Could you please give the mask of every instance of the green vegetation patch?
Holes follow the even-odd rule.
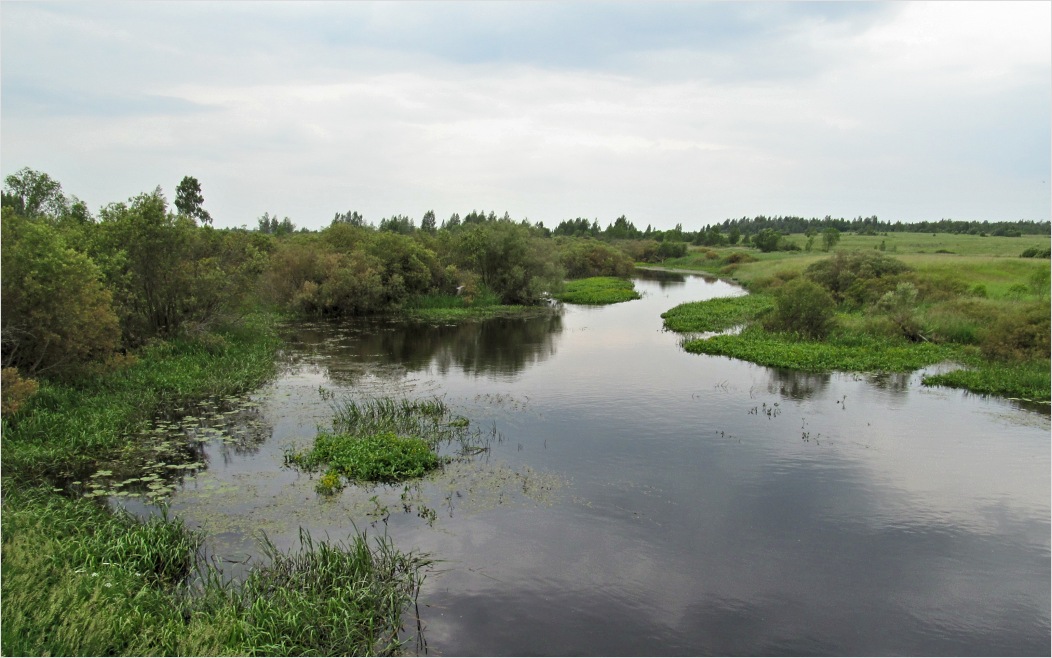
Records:
[[[684,350],[694,353],[726,356],[749,361],[760,365],[813,372],[844,371],[883,372],[906,372],[958,357],[959,350],[950,346],[927,343],[912,343],[902,339],[883,338],[860,335],[835,334],[825,341],[806,341],[793,334],[766,332],[759,328],[750,328],[737,335],[721,335],[702,340],[689,340],[684,343]]]
[[[321,433],[316,437],[313,447],[308,451],[288,454],[288,461],[305,470],[315,471],[326,465],[330,469],[321,480],[322,488],[331,490],[338,486],[333,480],[333,474],[360,481],[396,482],[421,476],[440,463],[437,456],[426,441],[417,437],[401,437],[391,431],[365,436],[351,436],[344,434]]]
[[[613,304],[637,299],[641,296],[634,288],[633,281],[614,277],[591,277],[567,282],[563,291],[555,295],[556,299],[563,302],[577,304],[596,305]]]
[[[680,333],[721,331],[749,322],[773,307],[773,301],[770,296],[762,294],[753,294],[736,297],[718,298],[681,304],[662,314],[666,329]]]
[[[966,389],[977,393],[994,395],[1033,402],[1048,402],[1052,396],[1052,376],[1050,376],[1050,361],[1046,359],[1029,362],[1002,363],[994,362],[977,362],[974,368],[958,370],[942,374],[926,376],[921,383],[927,385],[938,385]]]
[[[268,564],[253,569],[241,583],[228,581],[213,567],[196,571],[202,537],[175,519],[156,518],[142,523],[124,513],[113,513],[86,500],[72,500],[44,490],[5,491],[3,507],[2,651],[4,655],[385,655],[397,653],[404,614],[415,597],[429,558],[396,551],[387,538],[370,539],[358,532],[346,542],[314,542],[302,532],[300,550],[286,553],[263,541]]]

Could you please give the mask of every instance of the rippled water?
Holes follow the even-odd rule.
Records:
[[[356,527],[390,534],[399,548],[426,551],[441,561],[420,595],[424,650],[436,655],[569,654],[1050,654],[1050,427],[1048,414],[953,390],[920,386],[920,375],[803,374],[682,352],[677,335],[662,331],[660,313],[684,301],[741,293],[731,285],[698,277],[650,274],[635,281],[644,299],[604,308],[567,306],[561,316],[437,327],[391,323],[309,324],[290,327],[283,374],[252,397],[258,404],[251,417],[253,441],[204,443],[206,469],[188,478],[172,500],[176,513],[211,532],[213,552],[233,571],[257,551],[253,535],[263,531],[279,545],[294,546],[300,527],[340,540]],[[283,467],[284,448],[308,445],[318,427],[329,427],[334,400],[379,396],[440,397],[481,431],[491,450],[413,487],[349,488],[333,501],[316,495],[310,477]]]

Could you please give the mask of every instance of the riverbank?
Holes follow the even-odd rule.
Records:
[[[683,346],[687,351],[742,359],[762,365],[813,372],[842,371],[905,372],[941,362],[953,362],[961,368],[922,379],[924,384],[961,388],[978,393],[1042,403],[1052,398],[1049,353],[1049,262],[1043,259],[975,255],[972,236],[956,236],[955,246],[970,255],[912,253],[894,257],[878,250],[816,254],[800,251],[781,254],[766,260],[739,249],[720,250],[702,249],[686,258],[689,263],[730,263],[710,269],[732,277],[754,293],[746,297],[684,304],[663,314],[667,329],[683,333],[718,332],[733,326],[745,326],[745,331],[702,339],[686,337]],[[816,317],[824,305],[830,308],[826,321],[831,329],[820,336],[802,335],[796,328],[771,320],[780,295],[784,298],[785,316],[801,322],[808,312]],[[783,294],[801,280],[827,297],[806,309]]]
[[[168,515],[143,522],[78,494],[79,484],[105,460],[136,452],[149,421],[160,413],[176,419],[204,399],[223,400],[259,386],[274,373],[278,344],[273,316],[254,315],[239,325],[189,338],[154,343],[133,356],[125,357],[90,375],[62,383],[44,381],[18,411],[3,419],[3,610],[2,652],[6,655],[129,655],[384,654],[394,649],[402,613],[416,592],[427,558],[399,553],[386,539],[355,535],[346,543],[315,542],[303,535],[299,550],[284,554],[265,546],[269,559],[238,583],[225,583],[216,569],[200,564],[203,536]]]

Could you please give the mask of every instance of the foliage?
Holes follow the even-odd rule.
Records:
[[[798,278],[785,284],[774,292],[774,306],[771,312],[765,316],[764,325],[770,330],[794,333],[809,339],[821,339],[828,335],[835,325],[834,314],[835,304],[832,298],[824,288],[806,279]]]
[[[42,380],[36,393],[13,418],[4,418],[0,456],[5,477],[30,480],[45,478],[66,478],[81,473],[96,461],[112,455],[126,444],[129,434],[147,418],[159,412],[169,412],[199,398],[228,395],[259,384],[274,372],[273,353],[277,346],[273,327],[267,317],[247,317],[238,327],[223,328],[221,341],[207,341],[206,335],[154,343],[142,350],[140,358],[123,368],[95,374],[84,373],[69,381],[59,382]]]
[[[778,232],[773,229],[767,228],[757,233],[753,240],[753,245],[762,252],[766,253],[778,250],[780,245],[782,236]]]
[[[5,206],[10,205],[16,213],[28,217],[47,216],[55,218],[67,213],[69,202],[63,193],[61,184],[46,174],[26,167],[5,178],[4,194]]]
[[[1048,258],[1052,257],[1052,248],[1041,249],[1037,247],[1029,247],[1020,254],[1020,257],[1025,258]]]
[[[1004,361],[1014,361],[1038,359],[1048,359],[1050,355],[1050,339],[1052,327],[1049,302],[1030,302],[1011,311],[999,314],[991,320],[981,332],[981,348],[984,355],[990,359]]]
[[[909,267],[905,263],[882,254],[864,251],[837,252],[833,257],[821,260],[810,265],[804,270],[804,276],[828,290],[837,302],[849,300],[857,304],[875,301],[873,295],[881,296],[886,292],[885,287],[898,282],[894,277],[908,271]]]
[[[822,231],[823,250],[828,251],[840,241],[841,236],[839,231],[836,228],[830,227]]]
[[[199,182],[195,177],[185,176],[176,188],[176,197],[174,203],[180,214],[209,225],[213,222],[210,214],[202,206],[204,200]]]
[[[884,312],[890,321],[901,335],[910,340],[914,341],[922,339],[921,331],[916,312],[918,290],[914,285],[908,282],[899,282],[894,291],[886,292],[877,303],[877,308]]]
[[[621,249],[597,240],[569,240],[563,239],[557,242],[559,249],[559,258],[568,278],[575,279],[590,277],[625,277],[631,274],[634,268],[633,259]]]
[[[169,336],[188,328],[207,326],[236,311],[242,303],[264,264],[267,246],[246,233],[197,227],[192,218],[168,213],[165,198],[158,192],[142,194],[125,203],[112,204],[102,210],[95,248],[96,259],[102,264],[115,297],[126,342],[135,345],[154,335]]]
[[[628,301],[641,298],[635,290],[631,280],[613,277],[592,277],[584,279],[580,279],[567,283],[563,291],[555,295],[556,299],[563,302],[579,304],[590,304],[595,305],[610,304]]]
[[[88,256],[68,248],[57,230],[42,220],[20,216],[5,207],[2,220],[2,352],[4,366],[16,366],[28,374],[69,372],[91,361],[103,358],[113,352],[119,342],[120,335],[110,293],[102,284],[99,270]]]
[[[498,295],[504,304],[535,304],[542,301],[545,293],[559,288],[564,275],[563,271],[550,256],[551,243],[532,235],[529,227],[506,221],[494,221],[468,225],[458,233],[456,245],[457,265],[476,272],[484,285]]]
[[[736,297],[718,298],[681,304],[663,313],[664,325],[668,330],[682,333],[722,331],[749,322],[772,308],[773,304],[771,297],[763,294],[751,294]]]
[[[5,417],[15,415],[24,403],[38,391],[38,384],[36,380],[23,378],[15,367],[3,368],[0,372],[0,395],[2,395],[2,406],[0,406],[0,415]]]

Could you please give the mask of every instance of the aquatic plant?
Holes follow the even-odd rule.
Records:
[[[639,293],[634,290],[634,285],[631,280],[612,277],[591,277],[567,282],[563,291],[553,296],[560,301],[568,303],[598,305],[618,303],[641,298]]]
[[[734,297],[717,298],[701,301],[681,304],[661,314],[666,330],[686,333],[722,331],[752,320],[773,306],[772,298],[764,294],[753,294]]]

